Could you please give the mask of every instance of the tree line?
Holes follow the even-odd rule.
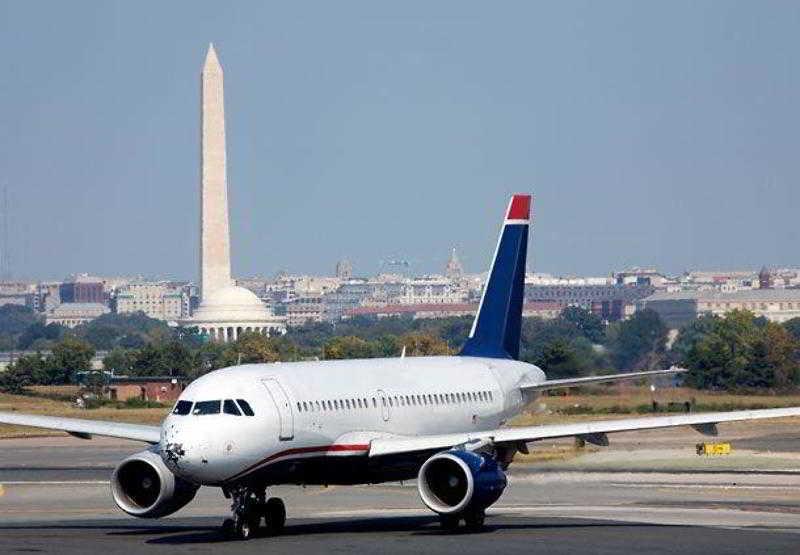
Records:
[[[393,357],[405,351],[406,356],[444,355],[457,353],[465,341],[473,319],[467,317],[428,320],[407,318],[358,318],[336,323],[316,323],[290,329],[285,336],[268,337],[246,332],[236,341],[228,344],[208,342],[193,329],[175,328],[141,314],[126,315],[108,314],[73,329],[44,325],[32,311],[0,306],[0,344],[27,345],[38,352],[19,357],[0,376],[0,390],[18,392],[33,384],[74,384],[80,372],[87,371],[97,350],[106,351],[102,368],[117,375],[142,376],[171,376],[192,379],[215,369],[238,364],[284,361]],[[568,307],[555,319],[524,318],[521,337],[521,359],[539,366],[552,378],[660,368],[675,364],[690,368],[685,384],[702,389],[787,389],[800,384],[800,318],[779,325],[744,311],[732,311],[724,317],[704,316],[689,323],[673,338],[655,311],[641,310],[625,321],[608,324],[590,312],[577,307]]]

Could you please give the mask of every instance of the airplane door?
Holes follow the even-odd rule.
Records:
[[[277,409],[280,422],[279,440],[289,440],[293,439],[293,415],[290,401],[286,392],[276,378],[262,379],[262,382],[267,389]]]
[[[383,390],[377,390],[377,401],[381,410],[381,414],[383,421],[388,422],[390,418],[388,398],[386,394]]]

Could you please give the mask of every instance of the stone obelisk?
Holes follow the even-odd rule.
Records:
[[[215,291],[232,285],[231,273],[229,227],[226,170],[226,151],[224,105],[223,72],[212,43],[206,56],[201,76],[201,217],[201,250],[200,263],[201,285],[201,298],[205,298]]]

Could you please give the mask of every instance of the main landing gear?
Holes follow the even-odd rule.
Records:
[[[283,501],[278,498],[267,498],[264,490],[257,491],[250,488],[242,487],[230,492],[233,501],[232,506],[233,518],[224,519],[222,530],[226,538],[246,540],[256,536],[261,532],[267,535],[277,535],[281,533],[284,527],[286,518],[286,511]],[[262,529],[262,520],[264,525]]]
[[[459,528],[461,520],[464,520],[466,530],[472,532],[480,531],[483,528],[485,520],[485,509],[469,508],[462,512],[454,514],[439,514],[441,528],[448,531],[454,531]]]

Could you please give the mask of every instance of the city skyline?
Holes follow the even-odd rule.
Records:
[[[157,10],[119,3],[40,10],[21,3],[0,5],[0,45],[13,54],[0,62],[7,77],[0,91],[0,121],[9,132],[0,134],[0,185],[8,186],[12,218],[12,274],[18,278],[57,279],[80,270],[103,275],[146,273],[197,280],[193,248],[198,241],[193,208],[198,156],[196,105],[185,100],[196,94],[197,65],[209,40],[219,45],[232,72],[229,93],[232,259],[235,276],[272,275],[278,272],[329,274],[338,259],[349,258],[360,274],[377,274],[380,259],[409,257],[417,273],[439,272],[454,244],[469,272],[484,271],[492,252],[493,216],[509,192],[532,192],[535,197],[530,269],[564,275],[599,275],[632,265],[655,266],[670,274],[697,267],[721,269],[792,266],[797,235],[793,221],[798,173],[792,147],[799,116],[793,106],[799,87],[796,26],[800,8],[791,5],[679,4],[665,8],[633,4],[556,6],[515,4],[501,18],[470,4],[357,9],[352,4],[305,13],[289,7],[243,4],[222,14],[208,3],[162,6]]]

